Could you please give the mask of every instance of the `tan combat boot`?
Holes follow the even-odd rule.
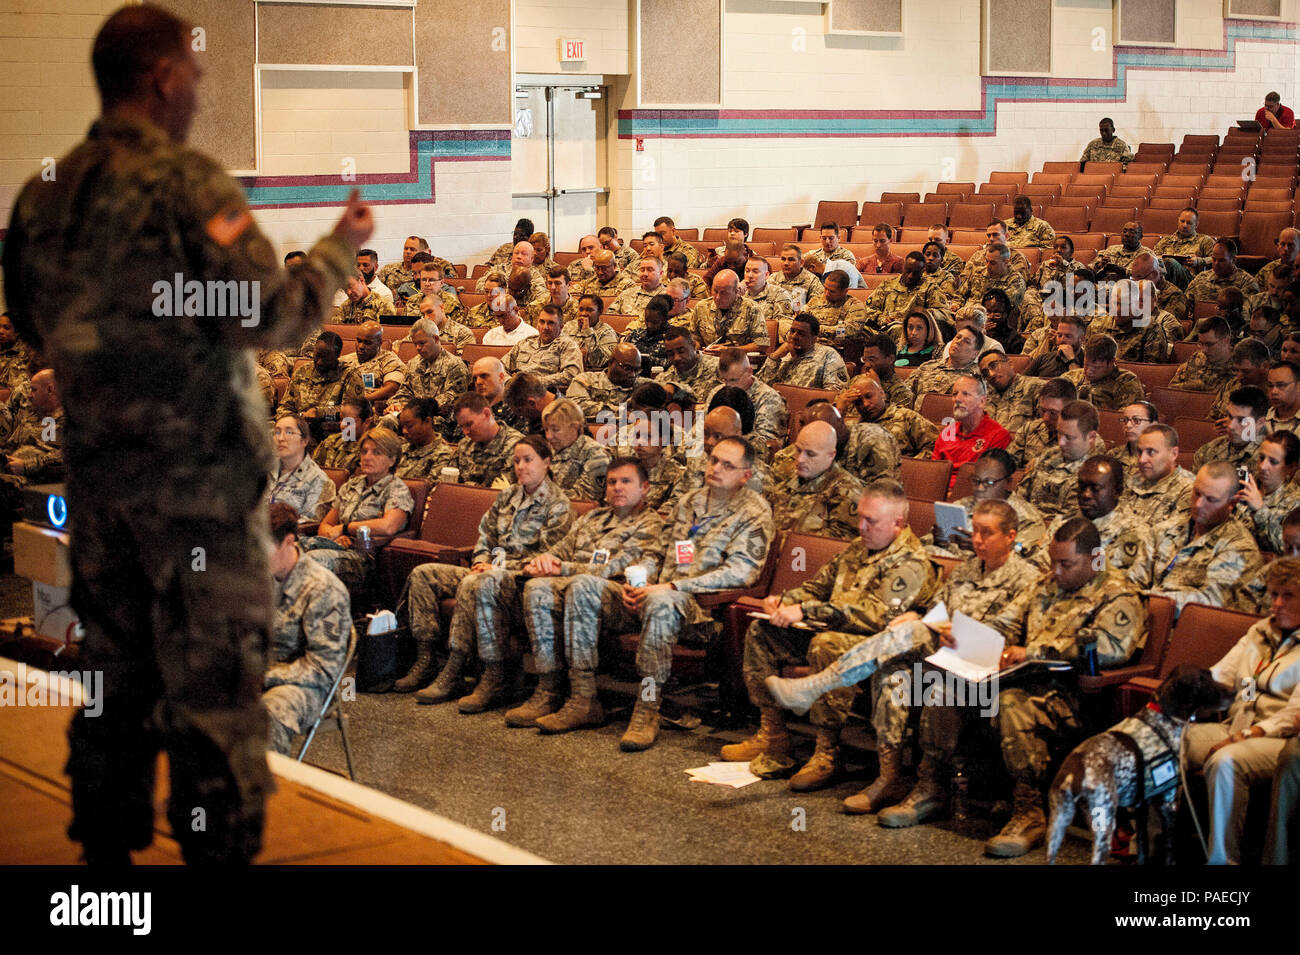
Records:
[[[595,671],[571,669],[569,673],[570,685],[570,697],[559,711],[537,718],[535,724],[543,734],[562,733],[581,728],[602,725],[606,717],[597,694]]]
[[[653,699],[648,700],[638,697],[628,728],[620,740],[620,748],[627,752],[643,751],[649,749],[658,738],[660,699],[656,693]]]
[[[725,745],[720,750],[721,758],[726,761],[749,762],[760,756],[765,755],[793,764],[792,743],[786,728],[782,711],[773,707],[762,707],[760,711],[760,728],[755,734],[737,743]]]
[[[843,678],[832,666],[806,677],[794,679],[785,679],[774,675],[765,678],[765,686],[768,692],[781,707],[799,715],[807,713],[818,699],[827,693],[844,686]]]
[[[846,813],[853,814],[868,814],[898,803],[907,796],[911,787],[911,780],[903,774],[903,747],[899,745],[882,745],[877,753],[881,771],[876,780],[861,792],[845,799],[842,804]]]
[[[417,641],[417,656],[410,669],[404,676],[395,681],[392,692],[403,693],[410,693],[424,686],[437,674],[436,663],[434,657],[434,641],[432,637]]]
[[[1046,829],[1042,797],[1037,788],[1017,781],[1014,794],[1014,814],[1000,832],[985,843],[986,855],[1003,858],[1012,858],[1022,856],[1044,842]]]
[[[942,771],[942,764],[927,755],[923,757],[918,769],[918,783],[900,804],[879,810],[878,821],[881,826],[892,828],[903,828],[917,825],[929,819],[947,815],[949,803],[947,786]]]
[[[459,712],[463,714],[473,714],[482,712],[496,705],[504,699],[506,689],[505,668],[503,663],[487,663],[477,685],[471,694],[462,698],[458,704]]]
[[[452,650],[447,662],[432,684],[414,694],[418,704],[435,704],[449,701],[462,695],[464,691],[463,674],[467,659],[466,654],[460,651]]]
[[[805,765],[790,779],[789,788],[794,791],[810,791],[824,788],[832,783],[838,775],[839,768],[839,730],[821,727],[818,731],[814,753]]]
[[[515,728],[535,727],[537,718],[554,713],[561,708],[563,696],[560,691],[563,675],[561,671],[539,674],[538,683],[532,696],[524,703],[506,712],[505,721],[507,726]]]

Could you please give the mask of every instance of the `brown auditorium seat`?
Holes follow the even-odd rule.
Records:
[[[897,202],[904,205],[911,203],[918,203],[921,199],[920,193],[914,192],[907,193],[901,192],[881,192],[879,202]]]
[[[1194,204],[1200,216],[1210,212],[1239,212],[1242,207],[1242,201],[1240,197],[1224,198],[1207,197],[1203,194]]]
[[[788,409],[790,430],[789,437],[792,443],[797,435],[797,420],[804,407],[814,400],[823,399],[834,401],[836,395],[836,391],[801,387],[783,384],[771,386],[782,395]]]
[[[1023,183],[1017,182],[1005,182],[1003,183],[989,183],[981,184],[975,195],[971,197],[971,201],[982,201],[986,199],[998,204],[1009,203],[1020,190]]]
[[[1108,190],[1114,183],[1115,173],[1095,174],[1084,172],[1073,175],[1071,184],[1085,186],[1100,186]]]
[[[974,194],[976,189],[976,184],[973,182],[946,182],[938,182],[934,191],[938,194],[945,195],[955,195],[963,197],[968,197]]]
[[[1098,205],[1103,197],[1104,198],[1108,187],[1100,185],[1088,184],[1072,184],[1064,187],[1062,195],[1066,197],[1087,197],[1095,199]]]
[[[1118,189],[1114,189],[1103,199],[1099,208],[1123,208],[1134,206],[1140,211],[1148,207],[1149,198],[1145,196],[1122,194],[1115,194]]]
[[[992,171],[989,176],[988,183],[1023,184],[1029,182],[1029,175],[1027,172],[1015,171]]]
[[[1207,302],[1202,301],[1194,304],[1192,318],[1195,321],[1218,314],[1218,308],[1216,302],[1211,301]],[[1174,352],[1176,360],[1187,360],[1197,349],[1196,343],[1174,343]],[[1182,359],[1177,359],[1178,349],[1182,345],[1186,350],[1181,353],[1187,356]]]
[[[476,280],[465,277],[459,277],[452,279],[446,279],[445,284],[455,288],[461,292],[470,291],[474,291]]]
[[[1118,187],[1134,187],[1152,189],[1157,185],[1160,177],[1155,174],[1145,174],[1126,173],[1116,176],[1111,189]]]
[[[1082,175],[1091,175],[1095,176],[1104,175],[1114,176],[1122,173],[1124,168],[1124,164],[1119,162],[1103,161],[1090,161],[1085,164]]]
[[[1241,215],[1239,210],[1232,211],[1209,211],[1199,214],[1197,232],[1218,238],[1227,237],[1235,237],[1239,234]]]
[[[1172,234],[1176,231],[1180,213],[1180,209],[1170,209],[1154,208],[1154,202],[1153,207],[1146,210],[1141,214],[1141,223],[1144,233]]]
[[[1084,252],[1100,252],[1106,245],[1107,235],[1094,229],[1083,233],[1077,232],[1069,234],[1074,244],[1076,254]]]
[[[1277,211],[1254,211],[1248,207],[1243,216],[1240,227],[1240,253],[1248,257],[1261,256],[1270,259],[1276,254],[1275,242],[1281,230],[1291,226],[1292,216],[1289,212]]]
[[[1119,687],[1119,706],[1123,715],[1131,714],[1150,701],[1162,681],[1180,665],[1184,663],[1207,668],[1218,662],[1260,618],[1251,614],[1193,603],[1185,606],[1172,630],[1156,671],[1150,675],[1133,677]]]
[[[1165,173],[1169,163],[1163,160],[1157,161],[1147,161],[1139,158],[1127,166],[1127,174],[1140,175],[1155,175],[1160,176]]]
[[[949,228],[962,228],[981,229],[985,228],[994,216],[995,204],[991,202],[977,202],[964,201],[951,206],[950,211]]]
[[[1021,187],[1019,195],[1027,196],[1033,200],[1054,200],[1063,194],[1064,185],[1057,183],[1031,183]]]
[[[352,476],[346,469],[336,468],[322,468],[322,470],[334,483],[336,490],[341,487]]]
[[[1212,148],[1217,148],[1220,143],[1220,137],[1216,134],[1185,134],[1181,143],[1185,147],[1189,145],[1199,145],[1208,146]]]
[[[950,481],[952,467],[950,461],[937,461],[904,457],[900,463],[900,477],[909,498],[931,502],[945,500]]]
[[[907,522],[909,527],[918,538],[933,531],[935,525],[934,508],[934,501],[909,496],[907,503]]]
[[[953,399],[951,395],[943,395],[931,392],[924,395],[918,410],[921,415],[935,424],[942,424],[946,418],[951,418],[953,409]]]
[[[1139,212],[1138,207],[1133,206],[1125,207],[1103,207],[1096,210],[1093,215],[1090,229],[1095,232],[1104,232],[1110,235],[1118,235],[1126,222],[1138,220]]]
[[[779,245],[795,242],[797,238],[797,231],[793,228],[774,228],[760,227],[753,230],[752,238],[755,243],[770,242]]]
[[[1133,372],[1139,379],[1149,397],[1156,388],[1165,388],[1176,372],[1178,367],[1177,363],[1165,363],[1159,364],[1145,363],[1117,362],[1118,367]],[[1162,419],[1166,416],[1162,413]]]
[[[456,276],[460,278],[465,278],[468,274],[468,268],[466,264],[462,263],[453,264]]]
[[[678,226],[676,230],[678,237],[686,241],[691,242],[700,241],[699,228],[687,228]]]
[[[1205,199],[1217,200],[1222,199],[1229,199],[1237,201],[1238,205],[1245,200],[1245,186],[1239,184],[1234,186],[1212,185],[1208,184],[1198,192],[1198,201]]]
[[[724,227],[716,227],[714,228],[705,228],[703,234],[704,241],[717,242],[725,242],[729,234],[729,230]]]
[[[486,275],[489,270],[488,266],[484,263],[474,265],[469,277],[476,280],[484,275]]]
[[[1148,635],[1139,658],[1125,666],[1102,671],[1095,676],[1082,675],[1079,679],[1079,687],[1082,692],[1091,694],[1117,687],[1134,678],[1151,676],[1157,672],[1167,648],[1174,615],[1174,603],[1170,598],[1159,596],[1147,596],[1145,600],[1148,618]],[[1118,713],[1119,695],[1116,693],[1116,710],[1110,718],[1117,719],[1126,714]]]
[[[1078,172],[1078,163],[1074,161],[1049,161],[1043,163],[1042,170],[1045,173],[1064,173],[1073,174]]]
[[[1182,416],[1172,420],[1173,425],[1179,436],[1179,446],[1181,451],[1194,453],[1202,447],[1219,437],[1213,421],[1209,420],[1205,417],[1196,417]]]
[[[1093,208],[1099,206],[1100,202],[1105,200],[1089,194],[1090,195],[1064,195],[1051,201],[1048,205],[1052,207],[1082,207]]]
[[[1175,144],[1171,143],[1153,143],[1141,142],[1138,146],[1138,151],[1153,154],[1163,154],[1171,156],[1175,153]]]
[[[381,550],[377,559],[377,568],[382,588],[394,607],[411,569],[423,563],[438,562],[463,565],[467,564],[478,538],[478,524],[496,497],[498,490],[470,485],[438,483],[428,492],[427,509],[436,512],[437,519],[422,522],[416,539],[397,539]]]
[[[1189,187],[1199,189],[1204,183],[1206,175],[1198,173],[1184,173],[1178,172],[1172,169],[1161,179],[1157,187],[1157,195],[1161,189],[1177,187]]]
[[[931,202],[929,203],[905,203],[904,207],[902,225],[909,227],[926,227],[939,222],[947,223],[949,204],[945,202]]]
[[[855,224],[858,220],[858,205],[857,201],[823,200],[818,203],[814,216],[814,220],[810,223],[801,223],[794,226],[802,234],[803,229],[810,228],[815,231],[819,230],[822,224],[833,222],[841,228]]]
[[[1160,411],[1162,420],[1173,421],[1180,417],[1207,417],[1216,396],[1215,392],[1186,391],[1164,387],[1156,387],[1148,390],[1148,398]]]
[[[479,304],[486,302],[487,298],[486,293],[464,290],[459,296],[462,305],[468,310]]]
[[[468,344],[463,348],[460,356],[467,364],[472,366],[474,362],[481,358],[490,356],[499,358],[503,358],[510,350],[510,346],[494,346],[477,343],[472,345]]]
[[[1072,177],[1072,173],[1064,173],[1040,172],[1034,174],[1029,185],[1033,186],[1048,185],[1053,185],[1064,186],[1070,184]]]
[[[1294,187],[1273,187],[1262,185],[1257,180],[1249,189],[1247,195],[1247,201],[1253,200],[1266,201],[1290,201],[1294,195]]]
[[[860,226],[869,228],[880,222],[888,223],[892,227],[898,227],[902,220],[903,204],[898,202],[863,202],[859,218]]]
[[[1099,420],[1098,433],[1108,447],[1114,447],[1126,441],[1126,437],[1123,426],[1120,422],[1121,412],[1097,408]]]
[[[1056,232],[1084,232],[1088,231],[1091,215],[1091,211],[1088,206],[1058,206],[1047,209],[1044,217]]]
[[[624,334],[628,325],[636,316],[616,314],[607,312],[602,314],[602,321],[610,325],[611,328],[621,336]]]
[[[1151,199],[1146,208],[1164,210],[1181,210],[1188,207],[1194,207],[1196,200],[1194,195],[1182,195],[1174,196],[1169,195],[1165,196],[1157,196]]]

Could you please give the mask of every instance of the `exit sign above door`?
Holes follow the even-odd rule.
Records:
[[[580,39],[559,39],[560,55],[560,62],[584,61],[585,57],[584,40]]]

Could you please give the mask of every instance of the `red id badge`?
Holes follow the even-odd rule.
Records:
[[[688,565],[693,563],[695,554],[695,546],[693,541],[688,539],[676,542],[676,563],[679,565]]]

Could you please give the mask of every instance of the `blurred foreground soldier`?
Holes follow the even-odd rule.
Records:
[[[324,703],[324,698],[343,667],[352,633],[351,604],[347,588],[331,571],[302,553],[298,547],[298,513],[286,504],[270,505],[271,538],[274,546],[271,552],[271,571],[276,587],[276,605],[271,628],[270,661],[265,677],[262,699],[269,713],[269,749],[291,756],[293,736],[307,732]]]
[[[96,36],[92,57],[103,110],[84,142],[59,161],[57,181],[32,180],[15,202],[4,250],[5,295],[20,336],[50,358],[62,387],[68,430],[64,443],[70,520],[74,523],[72,604],[85,628],[84,665],[104,673],[105,712],[93,720],[78,713],[70,730],[73,821],[69,831],[90,862],[122,864],[153,839],[154,762],[160,746],[170,754],[170,825],[187,862],[248,862],[260,848],[267,786],[265,709],[259,704],[273,607],[262,496],[271,459],[265,408],[254,383],[250,347],[283,346],[300,340],[325,319],[333,292],[353,269],[355,250],[373,231],[373,219],[354,193],[332,235],[323,238],[291,273],[280,271],[272,246],[254,223],[241,190],[213,161],[182,146],[197,106],[198,65],[190,46],[190,27],[154,6],[118,10]],[[172,283],[178,273],[186,283],[211,281],[205,299],[224,298],[219,316],[194,316]],[[205,808],[206,827],[193,826],[193,808]]]

